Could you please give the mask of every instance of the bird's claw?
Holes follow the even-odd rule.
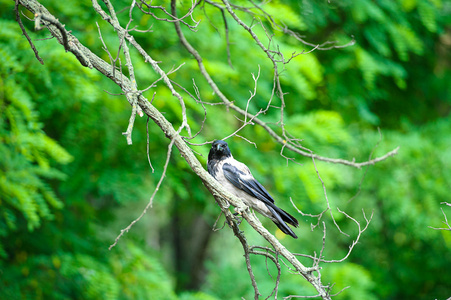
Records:
[[[233,214],[234,218],[238,226],[240,225],[243,219],[240,213],[236,212],[234,213]]]

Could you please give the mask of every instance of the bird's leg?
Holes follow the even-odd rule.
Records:
[[[233,213],[233,214],[238,225],[242,222],[243,217],[242,216],[243,211],[249,209],[249,207],[247,207],[246,205],[242,207],[235,207],[235,213]]]
[[[243,216],[242,218],[241,213],[235,212],[234,214],[233,212],[234,218],[238,226],[240,225],[243,219]]]

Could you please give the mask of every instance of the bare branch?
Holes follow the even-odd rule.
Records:
[[[113,58],[110,51],[109,51],[105,42],[102,35],[99,24],[96,21],[96,25],[98,29],[99,37],[100,40],[103,46],[103,49],[107,54],[110,60],[110,61],[113,74],[114,76],[116,68],[115,66],[118,58],[114,59]],[[122,95],[126,93],[124,93],[119,94]]]
[[[232,217],[233,216],[229,211],[229,213],[225,215],[229,223],[229,225],[232,229],[235,235],[239,240],[242,245],[244,252],[245,260],[247,268],[251,281],[252,285],[254,289],[254,299],[257,300],[261,294],[259,291],[255,277],[253,273],[252,266],[250,260],[250,253],[252,253],[243,232],[239,230],[238,225]]]
[[[254,122],[264,128],[274,140],[289,150],[302,156],[318,160],[336,164],[341,164],[357,168],[361,168],[365,166],[377,163],[397,154],[400,147],[398,147],[382,156],[368,161],[361,162],[351,161],[343,159],[337,159],[320,156],[313,153],[313,151],[306,151],[305,149],[288,138],[284,128],[282,127],[283,134],[281,136],[274,131],[268,124],[257,117],[253,119]],[[204,103],[206,104],[215,105],[223,104],[244,116],[253,117],[253,115],[248,113],[247,111],[233,104],[222,92],[211,77],[204,65],[202,57],[198,52],[188,41],[183,34],[178,23],[174,23],[176,27],[176,31],[182,44],[197,61],[200,73],[202,74],[214,92],[220,99],[223,102],[217,103]],[[228,2],[224,0],[225,6],[229,12],[232,11],[232,14],[238,23],[249,32],[253,38],[257,38],[257,43],[262,50],[267,54],[268,58],[272,60],[277,69],[277,62],[274,60],[272,52],[268,49],[258,40],[257,36],[253,33],[251,28],[243,23],[232,10],[232,5]],[[279,89],[279,97],[283,97],[283,92],[281,92],[280,82],[277,72],[275,72],[274,83],[274,90]],[[214,2],[207,0],[206,2],[221,9],[224,7],[213,4]],[[271,101],[269,101],[267,108],[271,107]],[[282,101],[282,105],[280,109],[283,110],[283,98]],[[283,118],[283,113],[280,114]],[[283,119],[281,123],[283,126]]]
[[[132,132],[135,119],[137,110],[137,106],[135,105],[133,106],[132,107],[132,112],[130,117],[128,126],[126,132],[123,132],[122,135],[126,136],[127,143],[128,145],[132,145]]]
[[[244,116],[244,120],[239,120],[243,122],[242,126],[239,127],[236,131],[229,135],[221,139],[225,140],[231,137],[236,136],[238,132],[245,128],[248,124],[254,125],[253,120],[254,119],[259,115],[265,111],[261,110],[256,114],[254,115],[248,121],[248,113],[249,105],[250,101],[254,98],[256,94],[257,86],[258,79],[260,75],[260,66],[256,77],[253,73],[252,76],[255,84],[254,85],[254,90],[250,92],[250,96],[248,99]],[[240,136],[242,138],[251,143],[256,147],[256,144]]]
[[[149,201],[145,208],[142,212],[140,216],[134,220],[125,228],[121,230],[120,234],[116,237],[115,241],[112,245],[108,246],[110,251],[118,242],[121,237],[130,230],[133,225],[135,224],[144,216],[148,209],[152,207],[153,201],[153,200],[161,185],[166,174],[170,158],[172,152],[172,148],[176,140],[172,139],[169,144],[168,146],[167,155],[162,174],[152,195],[151,196]]]
[[[147,156],[150,168],[151,168],[152,172],[153,173],[154,173],[154,169],[151,162],[150,156],[149,152],[150,153],[149,147],[150,141],[149,143],[150,138],[149,133],[149,129],[148,125],[149,121],[150,118],[148,116],[146,123],[146,127],[147,145],[146,149],[147,151]],[[155,92],[154,95],[152,96],[155,96]],[[153,98],[152,99],[153,101]]]
[[[218,228],[217,227],[217,223],[219,222],[220,218],[222,215],[223,214],[222,211],[221,212],[217,218],[214,224],[212,229],[213,231],[217,231],[221,230],[225,227],[226,223],[226,221],[224,222],[222,227]]]
[[[38,61],[43,65],[44,63],[43,59],[39,56],[39,54],[37,50],[26,31],[23,24],[19,14],[19,1],[17,0],[15,0],[15,7],[14,7],[16,19],[21,29],[23,34],[26,38]]]
[[[225,35],[226,39],[226,44],[227,60],[229,65],[233,70],[233,65],[231,59],[230,47],[229,32],[227,20],[224,10],[224,7],[223,7],[217,3],[214,2],[209,0],[205,0],[205,2],[219,9],[221,13],[224,24]],[[204,8],[204,12],[207,17],[212,25],[214,28],[214,26],[206,13]],[[215,29],[219,32],[216,28],[215,26]]]
[[[189,144],[194,145],[193,143],[186,141],[192,139],[193,139],[199,135],[202,131],[204,127],[205,123],[207,119],[207,110],[204,104],[204,102],[202,102],[199,90],[195,82],[194,77],[193,80],[193,86],[196,96],[195,98],[187,89],[174,82],[174,84],[175,84],[181,88],[192,98],[198,103],[201,104],[202,107],[204,111],[204,117],[201,123],[201,126],[199,130],[191,137],[184,137],[185,141]]]
[[[335,225],[339,231],[341,233],[344,235],[349,236],[347,233],[343,232],[338,224],[335,219],[333,215],[332,211],[330,207],[330,203],[328,198],[326,188],[324,182],[321,177],[317,168],[314,157],[312,160],[315,170],[323,188],[324,196],[326,201],[327,207],[327,209],[330,213],[330,215]],[[340,211],[338,208],[337,206],[337,210]]]
[[[338,211],[343,214],[349,219],[353,221],[358,227],[358,234],[356,238],[349,247],[349,251],[347,253],[342,259],[336,260],[321,260],[322,262],[329,263],[338,263],[342,262],[348,258],[356,244],[358,243],[362,234],[368,227],[373,217],[374,213],[374,211],[373,210],[369,219],[367,218],[364,210],[362,208],[362,211],[364,218],[366,222],[365,227],[361,228],[361,226],[359,222],[355,219],[350,216],[346,213],[342,211],[337,208]]]
[[[271,294],[266,297],[265,300],[268,299],[274,294],[274,298],[277,299],[278,289],[280,283],[281,271],[281,266],[278,260],[278,256],[276,252],[274,250],[267,247],[257,246],[252,246],[250,251],[252,254],[265,256],[266,258],[272,260],[277,269],[277,276],[275,282],[275,286]],[[267,252],[258,251],[254,250],[257,249],[265,250]],[[272,279],[272,277],[267,266],[267,270]],[[268,253],[270,252],[274,254],[274,255]]]
[[[73,42],[77,39],[69,39],[68,36],[72,37],[66,30],[63,24],[62,24],[47,11],[41,6],[42,10],[37,10],[35,13],[35,26],[36,30],[41,30],[41,20],[51,32],[64,47],[66,52],[69,51],[73,53],[83,66],[93,68],[92,64],[82,51],[77,47],[77,43]],[[25,6],[22,2],[21,4]],[[20,0],[16,0],[20,2]]]
[[[337,208],[338,211],[343,214],[347,218],[351,220],[357,225],[358,229],[358,233],[355,239],[351,244],[347,253],[343,258],[335,260],[326,260],[321,257],[323,251],[325,247],[325,237],[326,233],[325,232],[326,228],[324,227],[323,244],[320,253],[320,257],[313,256],[305,254],[294,253],[294,255],[309,258],[313,260],[314,264],[313,269],[318,269],[319,262],[330,263],[338,263],[342,262],[348,258],[359,241],[362,235],[367,229],[374,215],[374,210],[368,220],[365,213],[363,209],[362,210],[363,215],[366,223],[364,227],[362,228],[359,222],[354,218],[350,216],[346,213]]]
[[[125,39],[125,35],[128,33],[128,29],[132,21],[132,11],[136,4],[136,0],[133,0],[129,10],[129,20],[124,31],[124,32],[119,31],[117,32],[120,42],[116,59],[112,61],[112,67],[114,72],[116,60],[119,58],[119,53],[122,49],[125,59],[132,86],[130,90],[126,89],[123,89],[127,98],[130,98],[129,102],[135,103],[132,106],[132,110],[128,126],[126,132],[121,133],[126,136],[127,144],[132,146],[132,133],[135,119],[137,112],[142,118],[143,114],[141,108],[137,104],[137,94],[139,93],[132,63],[129,49],[126,43],[124,43]],[[113,6],[109,0],[102,0],[106,5],[108,9],[112,19],[115,23],[120,24]],[[102,41],[106,50],[106,46],[102,39]],[[108,53],[109,56],[111,60],[111,55]]]
[[[316,224],[312,224],[311,222],[311,231],[312,231],[318,226],[321,219],[324,213],[327,213],[325,212],[329,211],[329,207],[328,207],[324,210],[318,214],[314,215],[315,214],[310,214],[302,212],[295,204],[290,196],[290,201],[295,209],[303,216],[307,216],[313,218],[317,218],[317,222]]]
[[[191,30],[195,31],[195,28],[199,25],[200,21],[197,21],[193,20],[192,15],[194,9],[200,2],[201,1],[192,2],[191,6],[187,13],[182,17],[181,18],[177,18],[176,14],[172,14],[167,11],[165,7],[161,6],[154,6],[150,4],[147,4],[144,0],[140,0],[141,4],[137,4],[138,8],[144,13],[150,15],[156,19],[156,20],[169,22],[172,23],[182,23],[188,27]],[[165,13],[165,14],[171,18],[171,19],[157,17],[151,10],[152,9],[157,9]],[[196,25],[190,25],[186,22],[183,20],[189,16],[190,17],[195,24]],[[148,12],[142,7],[145,6],[148,8]]]
[[[292,295],[282,298],[285,300],[294,299],[292,298],[306,299],[310,299],[319,298],[322,296],[318,294],[319,295],[308,296],[304,296]],[[345,287],[338,292],[334,294],[330,295],[330,297],[334,297],[340,294],[345,290],[349,288],[350,288],[350,286],[346,286],[348,287]]]
[[[443,212],[443,208],[440,208],[444,217],[445,221],[441,221],[449,228],[435,228],[437,227],[427,226],[430,228],[436,230],[442,230],[451,231],[451,226],[448,221],[447,217],[444,211]],[[440,203],[449,206],[451,206],[451,203],[443,202]]]
[[[35,17],[35,28],[36,30],[40,30],[42,29],[41,24],[41,20],[45,21],[55,26],[59,29],[62,36],[62,44],[64,47],[66,52],[70,50],[69,49],[67,34],[65,28],[64,30],[64,25],[63,25],[51,15],[43,14],[36,14]]]
[[[152,67],[163,79],[163,80],[174,96],[178,99],[182,109],[182,123],[178,130],[179,131],[185,128],[187,131],[189,136],[191,136],[191,132],[190,127],[187,120],[186,109],[182,96],[175,90],[166,73],[159,67],[157,62],[137,43],[132,35],[128,32],[117,22],[116,22],[109,16],[105,13],[96,0],[92,0],[93,7],[100,16],[106,21],[112,25],[114,29],[118,32],[118,35],[124,35],[126,40],[132,44],[144,58],[146,62],[150,63]]]

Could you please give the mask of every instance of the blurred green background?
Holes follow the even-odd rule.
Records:
[[[113,96],[105,92],[120,93],[119,89],[96,71],[81,67],[77,60],[52,38],[46,30],[34,32],[33,23],[21,17],[45,64],[38,62],[14,19],[14,1],[0,0],[0,299],[252,299],[253,291],[245,265],[241,246],[228,228],[215,232],[211,229],[220,211],[213,198],[175,150],[163,186],[154,200],[153,207],[110,252],[108,248],[120,231],[139,215],[148,201],[162,172],[168,141],[154,124],[149,124],[151,159],[156,172],[151,172],[146,155],[146,119],[137,117],[133,133],[133,146],[127,146],[124,136],[131,110],[124,96]],[[335,299],[446,299],[451,296],[451,232],[433,230],[427,226],[443,227],[444,217],[440,208],[451,218],[451,209],[439,203],[450,202],[451,172],[451,2],[444,0],[360,0],[324,1],[270,1],[264,7],[277,21],[300,33],[311,43],[335,41],[342,45],[356,39],[353,46],[301,55],[285,66],[281,79],[286,96],[285,124],[288,130],[318,155],[361,161],[366,160],[377,143],[373,156],[380,156],[400,145],[399,154],[368,169],[357,170],[346,166],[316,162],[337,221],[350,238],[340,234],[328,216],[324,218],[327,230],[326,259],[342,259],[356,235],[356,226],[336,211],[336,206],[364,223],[362,208],[368,216],[374,211],[373,220],[348,260],[340,264],[322,265],[323,283],[336,283],[333,292],[351,286]],[[285,236],[269,221],[259,218],[292,252],[311,254],[321,249],[322,229],[309,230],[313,219],[297,214],[289,201],[290,197],[303,212],[317,214],[325,208],[324,194],[311,160],[296,156],[298,164],[288,163],[279,154],[281,148],[258,126],[249,126],[239,134],[256,142],[257,148],[238,137],[228,140],[236,159],[247,162],[254,174],[273,195],[279,205],[299,218],[298,241]],[[214,79],[229,98],[244,108],[254,84],[251,74],[261,70],[256,97],[250,102],[249,111],[254,113],[266,106],[272,87],[272,65],[246,33],[228,17],[232,68],[228,65],[223,21],[219,10],[203,3],[195,10],[194,18],[201,21],[196,33],[184,29],[187,38],[199,51]],[[157,21],[135,9],[133,24],[144,30],[153,24],[152,32],[133,35],[165,71],[185,63],[171,78],[193,92],[193,77],[204,101],[218,101],[206,82],[198,73],[197,64],[179,43],[172,24]],[[90,1],[65,0],[42,3],[83,43],[108,62],[108,57],[99,39],[95,20],[99,23],[105,42],[113,54],[117,53],[117,34],[95,14]],[[207,106],[208,119],[196,142],[226,137],[241,125],[232,112],[226,113],[223,107]],[[150,99],[156,90],[155,106],[177,127],[181,122],[179,103],[162,83],[144,95]],[[265,298],[273,289],[276,269],[262,257],[251,257],[260,290]],[[306,281],[284,270],[281,281],[278,298],[292,294],[311,295],[316,293]],[[132,51],[139,89],[144,89],[159,77]],[[285,55],[311,49],[276,30],[274,38]],[[202,108],[181,91],[186,100],[189,120],[193,130],[199,130],[204,114]],[[244,221],[240,226],[252,244],[267,245]],[[280,112],[271,108],[261,119],[270,122],[279,120]],[[204,165],[209,146],[193,147]],[[113,1],[118,11],[129,5],[129,1]],[[188,10],[189,2],[180,3],[180,15]],[[126,11],[118,15],[124,23],[129,19]],[[240,16],[250,25],[251,18],[240,12]],[[264,32],[255,25],[254,30],[264,39]]]

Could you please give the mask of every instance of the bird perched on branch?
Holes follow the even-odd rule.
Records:
[[[234,159],[226,142],[221,140],[216,140],[212,145],[211,149],[208,156],[207,168],[209,173],[229,192],[242,200],[247,205],[266,217],[270,218],[282,232],[295,238],[297,237],[293,230],[286,223],[298,228],[298,221],[288,213],[276,206],[272,197],[262,185],[255,179],[246,165]]]

